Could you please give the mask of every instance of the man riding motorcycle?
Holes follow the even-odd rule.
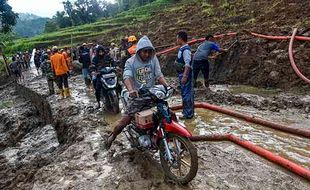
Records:
[[[120,134],[125,127],[130,123],[132,119],[134,114],[145,109],[149,107],[152,102],[149,98],[142,101],[134,98],[138,96],[138,91],[142,86],[145,87],[150,88],[154,86],[156,81],[166,87],[168,87],[166,80],[162,74],[159,62],[155,54],[155,49],[148,37],[144,35],[139,41],[137,45],[136,54],[127,60],[125,66],[123,76],[125,86],[127,89],[131,98],[128,102],[127,106],[121,118],[118,122],[118,124],[114,127],[113,131],[108,138],[106,142],[106,148],[109,149],[114,141],[118,134]]]
[[[108,67],[113,67],[115,66],[115,62],[113,60],[105,51],[104,47],[100,45],[100,46],[97,47],[96,52],[96,56],[93,58],[92,63],[94,65],[91,69],[93,77],[93,83],[95,90],[96,99],[98,104],[98,108],[100,108],[101,107],[100,102],[101,91],[102,85],[100,78],[101,75],[99,71],[103,68]]]

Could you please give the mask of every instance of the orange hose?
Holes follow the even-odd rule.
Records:
[[[287,40],[291,39],[291,36],[274,36],[259,34],[258,33],[250,32],[250,34],[256,37],[268,39],[273,40]],[[296,36],[295,39],[303,41],[310,41],[310,37],[300,36]]]
[[[310,131],[298,128],[296,128],[276,123],[249,115],[238,112],[218,106],[210,104],[204,102],[202,103],[195,103],[195,108],[201,108],[210,110],[214,111],[231,116],[248,122],[257,124],[270,128],[278,130],[284,132],[304,137],[309,138],[310,138]],[[171,106],[170,109],[174,110],[178,110],[183,108],[182,105],[177,105],[175,106]]]
[[[295,37],[297,32],[297,28],[296,27],[293,31],[292,37],[291,37],[289,45],[289,50],[288,48],[290,62],[292,67],[295,72],[301,79],[310,84],[310,80],[301,73],[299,69],[298,69],[294,60],[293,51],[293,45]]]
[[[218,135],[200,136],[196,136],[190,137],[190,140],[195,141],[223,141],[225,140],[230,141],[249,150],[254,153],[268,160],[281,166],[298,175],[305,178],[305,179],[310,180],[310,170],[307,169],[295,163],[280,156],[276,155],[269,151],[263,148],[256,145],[249,141],[241,139],[238,137],[234,135],[230,134],[225,134],[223,135]]]

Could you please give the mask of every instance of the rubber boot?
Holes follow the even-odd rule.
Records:
[[[64,96],[67,98],[71,96],[70,93],[70,92],[69,88],[65,88],[64,92]]]
[[[59,94],[61,98],[64,98],[64,90],[63,89],[59,89]]]

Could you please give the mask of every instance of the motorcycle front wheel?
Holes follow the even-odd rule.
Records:
[[[168,160],[168,158],[163,141],[161,141],[159,149],[160,149],[160,159],[162,167],[166,176],[171,179],[177,183],[184,185],[188,183],[196,176],[198,168],[198,161],[197,150],[190,140],[175,134],[167,134],[167,140],[168,144],[172,157],[171,161]]]
[[[119,101],[118,95],[117,95],[116,91],[113,91],[108,94],[108,98],[109,104],[110,104],[112,109],[112,113],[116,114],[120,112]]]

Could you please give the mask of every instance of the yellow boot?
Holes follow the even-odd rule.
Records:
[[[65,88],[64,93],[64,95],[66,98],[71,96],[70,93],[70,92],[69,88]]]
[[[64,90],[63,89],[59,89],[59,95],[62,97],[60,98],[64,98]]]

